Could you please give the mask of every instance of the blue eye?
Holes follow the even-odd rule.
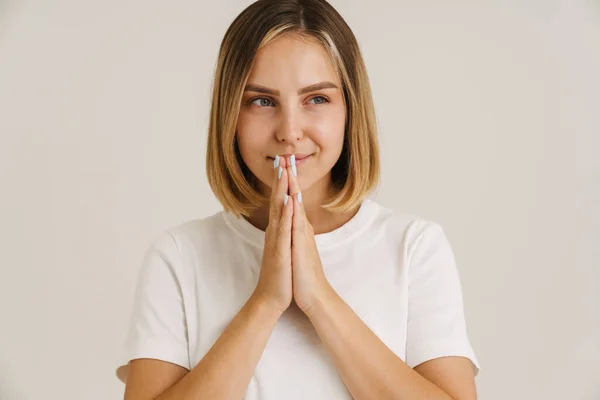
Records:
[[[256,98],[250,101],[250,104],[254,104],[260,107],[263,107],[274,106],[274,102],[267,98],[262,97],[260,98]],[[315,96],[308,102],[319,99],[321,101],[316,101],[312,104],[316,105],[329,103],[329,100],[323,96]],[[260,101],[259,103],[255,103],[256,101]]]
[[[255,103],[255,101],[260,100],[261,100],[261,102],[260,104],[256,104],[257,105],[260,107],[266,106],[270,103],[272,104],[273,102],[266,98],[256,98],[251,101],[251,104],[255,104]],[[268,103],[266,103],[262,102],[263,100]]]
[[[313,97],[310,101],[317,99],[321,99],[324,101],[313,103],[316,104],[324,104],[329,102],[325,97],[321,96],[317,96]]]

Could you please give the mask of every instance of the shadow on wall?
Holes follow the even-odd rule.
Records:
[[[5,34],[8,30],[10,21],[12,16],[16,15],[17,5],[16,1],[0,0],[0,44],[5,36]]]
[[[600,1],[596,0],[590,0],[591,5],[591,9],[596,12],[595,16],[599,19],[600,19]]]
[[[22,393],[18,393],[17,390],[16,385],[11,385],[12,380],[10,374],[6,373],[6,371],[0,371],[0,399],[20,399],[25,398]],[[0,17],[0,23],[3,21]]]

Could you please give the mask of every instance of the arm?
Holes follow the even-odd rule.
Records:
[[[196,399],[241,399],[247,390],[248,384],[277,321],[292,301],[291,241],[292,205],[282,200],[288,191],[287,174],[282,172],[286,161],[282,158],[279,170],[274,168],[271,204],[259,279],[253,294],[197,366],[190,365],[185,311],[182,284],[184,280],[179,257],[180,253],[173,235],[165,235],[152,248],[147,257],[139,280],[133,316],[129,333],[126,359],[133,360],[133,377],[127,380],[126,400],[137,399],[179,400]]]
[[[332,289],[314,305],[309,318],[332,358],[344,382],[356,400],[379,399],[385,400],[424,399],[449,400],[456,399],[476,399],[474,379],[470,360],[462,357],[448,357],[430,361],[416,367],[428,375],[429,380],[411,368],[392,352],[362,321],[346,303]],[[444,367],[440,372],[440,365]],[[439,387],[444,387],[445,391]]]
[[[252,296],[228,326],[210,350],[197,365],[188,374],[184,368],[163,361],[151,360],[134,360],[131,364],[125,395],[125,400],[144,399],[168,400],[173,399],[242,399],[257,364],[280,314],[258,296]],[[167,382],[163,374],[165,368],[169,368],[171,382]],[[151,367],[152,363],[161,363],[162,368]]]

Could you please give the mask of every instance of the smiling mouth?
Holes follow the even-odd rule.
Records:
[[[304,157],[300,158],[296,157],[296,162],[308,159],[310,157],[313,155],[314,155],[314,153],[312,154],[307,155]],[[274,160],[274,157],[267,156],[268,160]]]

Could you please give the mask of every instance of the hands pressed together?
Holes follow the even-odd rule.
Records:
[[[301,310],[309,316],[313,306],[326,299],[328,294],[333,290],[324,274],[314,235],[314,230],[306,216],[298,181],[294,155],[287,158],[277,156],[275,160],[269,220],[265,235],[265,241],[260,275],[255,293],[272,304],[282,313],[289,307],[293,299]]]

